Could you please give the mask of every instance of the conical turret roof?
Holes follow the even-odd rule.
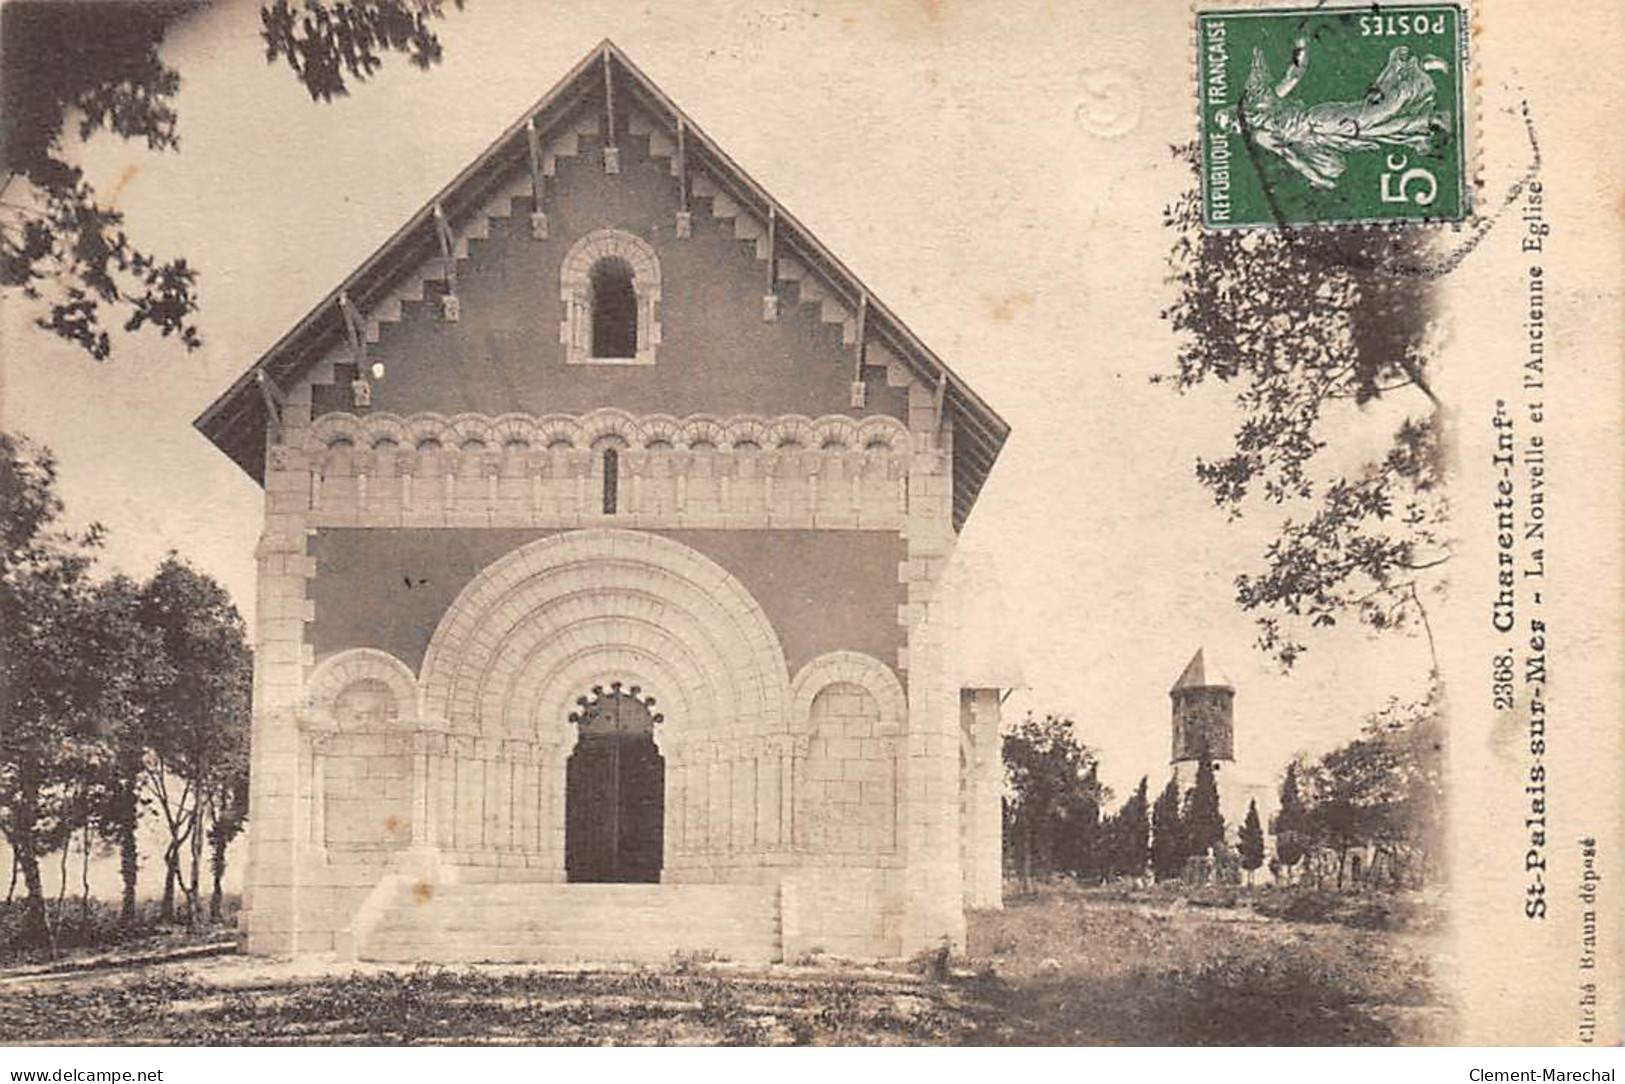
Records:
[[[1234,686],[1218,667],[1207,665],[1204,656],[1204,649],[1199,647],[1169,692],[1173,693],[1182,689],[1216,687],[1234,690]]]

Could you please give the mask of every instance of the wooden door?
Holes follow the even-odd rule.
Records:
[[[648,712],[648,703],[632,693],[622,693],[617,685],[612,692],[583,703],[583,711],[571,716],[581,729],[579,742],[566,767],[566,874],[570,882],[658,882],[663,862],[664,764],[652,737],[652,726],[660,717]]]

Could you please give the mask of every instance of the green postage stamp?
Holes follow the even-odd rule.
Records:
[[[1204,224],[1212,228],[1413,221],[1458,221],[1469,213],[1471,195],[1465,153],[1466,20],[1461,7],[1451,4],[1207,11],[1197,15]]]

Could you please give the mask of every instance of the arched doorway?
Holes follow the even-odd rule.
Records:
[[[568,718],[579,729],[579,740],[566,765],[566,810],[565,863],[568,882],[659,882],[662,865],[664,826],[664,762],[653,740],[653,730],[663,717],[653,711],[656,699],[644,696],[638,685],[625,689],[616,681],[607,690],[595,685],[590,696],[577,699],[578,710]]]

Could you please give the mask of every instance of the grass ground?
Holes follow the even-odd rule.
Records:
[[[343,1044],[413,1043],[630,1044],[1369,1044],[1449,1041],[1448,1019],[1430,974],[1432,942],[1426,931],[1354,928],[1331,908],[1313,909],[1318,922],[1272,917],[1267,896],[1211,901],[1212,907],[1152,894],[1050,890],[972,917],[967,961],[955,961],[946,978],[854,965],[754,969],[678,962],[667,968],[565,971],[515,967],[398,970],[375,966],[225,957],[168,965],[44,976],[0,973],[0,1039],[14,1043]]]

